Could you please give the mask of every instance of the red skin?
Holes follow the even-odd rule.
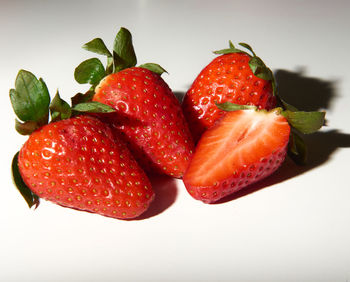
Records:
[[[109,75],[103,79],[97,87],[93,100],[109,105],[116,109],[116,113],[110,114],[106,121],[114,128],[117,133],[121,133],[135,157],[145,170],[158,173],[167,174],[174,177],[181,178],[188,165],[194,147],[191,135],[189,131],[187,123],[183,115],[180,104],[168,86],[160,76],[146,69],[134,67]]]
[[[284,117],[273,112],[265,113],[257,113],[251,114],[247,111],[236,111],[229,112],[212,127],[203,134],[197,145],[195,153],[185,174],[183,180],[186,187],[191,196],[206,203],[212,203],[268,176],[277,170],[284,161],[286,154],[290,131],[290,126]]]
[[[272,90],[271,82],[257,77],[254,75],[249,66],[249,55],[242,53],[231,53],[217,57],[201,71],[186,94],[182,105],[183,111],[188,122],[195,141],[198,140],[200,136],[204,131],[212,126],[224,113],[216,107],[215,103],[220,103],[229,102],[242,105],[254,105],[261,109],[273,109],[276,105],[276,100]]]
[[[79,116],[74,118],[51,123],[32,133],[21,149],[19,155],[18,164],[21,175],[27,186],[39,197],[66,207],[99,214],[110,217],[124,219],[137,217],[147,209],[154,196],[149,180],[122,141],[115,140],[109,127],[97,119],[89,116]]]

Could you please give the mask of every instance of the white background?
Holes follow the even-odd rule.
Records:
[[[348,179],[350,150],[350,90],[349,53],[350,1],[146,1],[12,1],[1,1],[0,26],[1,158],[2,177],[0,215],[0,281],[343,281],[350,281],[350,187]],[[11,182],[10,169],[11,159],[26,139],[14,131],[14,117],[8,97],[8,90],[13,87],[18,70],[24,68],[45,79],[52,96],[58,88],[62,96],[67,99],[75,93],[87,89],[74,81],[73,73],[76,65],[94,55],[80,48],[83,44],[96,37],[101,37],[111,47],[115,34],[122,25],[132,32],[139,63],[158,62],[170,73],[162,75],[174,92],[185,93],[200,70],[215,57],[211,51],[228,47],[228,41],[249,43],[276,74],[283,98],[301,108],[309,110],[327,109],[327,125],[321,132],[307,138],[310,149],[310,164],[304,168],[287,161],[275,175],[221,204],[207,205],[191,199],[181,182],[162,177],[153,180],[157,198],[149,212],[141,220],[123,221],[68,209],[43,201],[37,210],[30,210]]]

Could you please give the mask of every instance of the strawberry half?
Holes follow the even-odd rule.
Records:
[[[136,57],[132,45],[131,34],[126,29],[122,28],[117,35],[112,56],[100,39],[95,39],[85,45],[86,50],[107,54],[107,65],[105,70],[101,62],[91,59],[84,62],[77,67],[75,73],[76,80],[81,83],[90,83],[93,87],[87,94],[93,100],[114,107],[115,112],[109,115],[105,121],[109,123],[114,130],[124,138],[135,157],[146,171],[170,175],[174,177],[181,178],[188,165],[193,149],[192,138],[180,104],[165,81],[159,76],[165,71],[157,64],[146,64],[136,67]],[[97,77],[88,81],[86,77]],[[100,68],[100,73],[95,72]],[[96,49],[98,42],[100,47]]]
[[[182,108],[195,140],[197,140],[204,131],[211,126],[225,113],[216,107],[217,103],[229,102],[242,105],[253,105],[260,109],[271,109],[276,106],[275,87],[274,77],[271,71],[255,53],[249,45],[241,42],[240,45],[248,49],[252,54],[235,48],[230,40],[230,48],[214,52],[221,55],[208,64],[199,74],[186,94],[183,101]]]
[[[243,109],[237,105],[226,103],[221,106],[221,110],[233,110],[228,112],[213,126],[204,133],[198,143],[193,157],[183,179],[186,188],[193,197],[206,203],[212,203],[268,176],[277,170],[283,162],[287,152],[291,130],[290,124],[305,133],[313,132],[322,126],[325,114],[316,112],[311,113],[283,111],[279,108],[270,111],[251,109]]]
[[[17,128],[20,133],[30,134],[29,138],[15,156],[13,163],[13,174],[15,182],[30,206],[39,204],[39,197],[63,206],[121,219],[133,218],[138,216],[147,210],[154,196],[149,180],[129,151],[123,141],[116,139],[109,127],[95,117],[86,115],[70,116],[84,110],[90,112],[97,112],[114,111],[106,105],[95,103],[79,104],[72,108],[60,98],[58,93],[49,105],[50,98],[45,84],[41,79],[37,80],[34,75],[26,71],[20,71],[16,80],[16,89],[12,89],[10,95],[16,114],[24,123],[17,122]],[[49,106],[53,122],[46,124],[48,117]],[[41,114],[37,115],[37,109],[41,109]],[[27,101],[32,101],[28,105]]]

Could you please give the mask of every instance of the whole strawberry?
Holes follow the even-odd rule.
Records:
[[[109,107],[95,103],[88,103],[76,105],[72,110],[57,94],[49,106],[49,97],[46,86],[42,80],[37,80],[30,72],[20,71],[16,80],[16,89],[11,89],[11,98],[16,114],[25,123],[17,122],[17,128],[21,133],[30,134],[28,139],[14,159],[13,166],[15,180],[30,205],[37,204],[39,197],[63,206],[121,219],[133,218],[143,213],[148,207],[154,196],[149,180],[145,174],[122,141],[116,139],[109,127],[95,117],[84,115],[70,116],[85,109],[89,112],[112,111]],[[47,125],[48,105],[50,108],[53,121]],[[44,109],[41,116],[36,116],[35,109]],[[25,105],[28,100],[32,100],[31,105]],[[28,92],[22,89],[29,89]]]
[[[183,178],[184,184],[191,196],[206,203],[213,203],[226,196],[236,192],[247,186],[263,179],[275,172],[284,161],[288,148],[293,145],[290,139],[291,129],[307,134],[314,132],[322,126],[324,119],[324,113],[318,112],[301,112],[285,110],[278,108],[269,111],[256,109],[256,107],[225,103],[219,105],[221,110],[229,111],[209,129],[203,134],[198,143],[193,157]]]
[[[193,146],[192,138],[180,104],[165,81],[159,76],[165,71],[157,64],[145,64],[135,68],[136,58],[131,40],[131,34],[126,29],[122,28],[117,35],[114,46],[113,55],[107,50],[101,39],[95,39],[83,46],[88,50],[107,55],[107,64],[106,71],[98,59],[92,59],[85,61],[76,68],[75,75],[77,82],[92,84],[92,88],[86,95],[93,100],[114,107],[115,111],[105,119],[117,133],[122,135],[135,157],[144,168],[151,172],[161,173],[180,178],[186,169],[192,154]],[[94,76],[100,67],[100,72],[95,79],[89,81],[83,78]],[[91,69],[90,64],[96,66]]]
[[[253,105],[260,109],[271,109],[276,106],[275,87],[274,77],[270,69],[268,69],[261,59],[256,55],[248,44],[240,43],[240,45],[248,49],[252,54],[246,52],[235,48],[230,40],[230,48],[214,52],[221,55],[208,64],[199,74],[186,94],[183,101],[182,107],[192,133],[196,141],[204,131],[212,126],[216,120],[222,116],[224,112],[216,107],[215,104],[220,103],[229,102],[242,105]]]

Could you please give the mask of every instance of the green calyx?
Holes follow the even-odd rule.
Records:
[[[74,115],[82,113],[102,113],[115,111],[114,109],[106,105],[96,102],[90,102],[84,101],[71,106],[60,97],[58,90],[52,101],[45,82],[41,78],[37,79],[35,75],[28,71],[24,70],[20,70],[15,81],[15,88],[9,90],[9,94],[13,109],[18,119],[16,119],[15,124],[16,130],[23,135],[29,135],[34,131],[47,123],[69,118]]]
[[[137,63],[137,59],[132,42],[132,35],[128,29],[121,27],[115,38],[112,51],[108,50],[105,44],[101,38],[96,38],[81,46],[86,50],[107,57],[106,67],[104,67],[101,61],[97,58],[92,58],[84,61],[76,67],[74,75],[77,82],[81,84],[89,83],[94,89],[102,79],[102,78],[112,73],[115,73],[128,68],[135,67]],[[145,68],[160,75],[167,71],[159,65],[154,63],[147,63],[139,66],[140,67]]]
[[[239,49],[238,49],[233,45],[232,41],[229,41],[229,48],[224,49],[216,51],[213,52],[216,54],[222,54],[220,55],[235,53],[243,53],[249,56],[250,58],[249,62],[249,66],[251,70],[255,76],[265,80],[271,81],[272,88],[273,90],[273,94],[276,95],[276,84],[274,76],[272,72],[265,64],[260,57],[257,56],[250,45],[246,43],[239,43],[239,45],[243,47],[249,51],[249,52]]]
[[[27,134],[28,131],[33,130],[47,123],[48,121],[48,109],[50,102],[50,96],[46,85],[42,78],[38,79],[31,73],[24,70],[20,70],[15,81],[15,89],[10,89],[9,94],[13,109],[19,120],[16,120],[16,128],[19,133],[23,134]]]
[[[312,112],[299,111],[294,107],[284,102],[281,106],[272,110],[285,117],[289,124],[291,128],[291,133],[289,143],[288,153],[291,158],[298,164],[305,164],[307,160],[307,147],[302,137],[305,134],[309,134],[313,133],[317,131],[324,125],[325,119],[325,112],[312,111]],[[220,109],[226,111],[232,111],[252,109],[258,111],[257,107],[249,105],[240,105],[228,102],[217,104],[215,105]],[[266,111],[265,109],[260,111]]]

